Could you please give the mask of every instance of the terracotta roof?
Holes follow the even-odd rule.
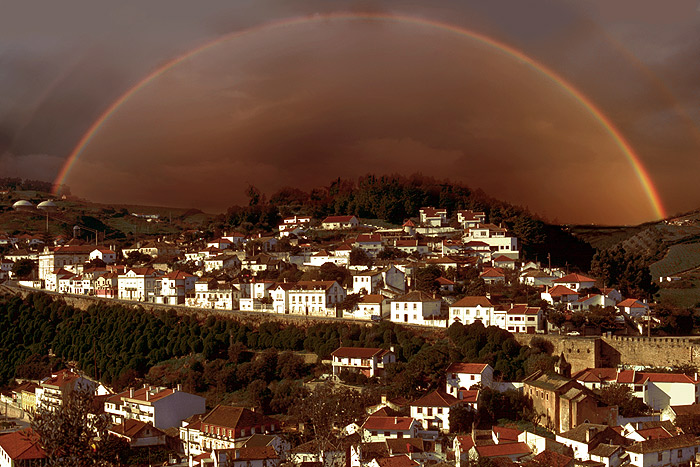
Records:
[[[372,243],[381,242],[381,236],[378,234],[362,234],[358,235],[355,241],[359,243],[360,242],[368,242]]]
[[[531,451],[529,447],[526,443],[519,442],[517,443],[510,443],[489,445],[475,446],[476,451],[480,457],[495,457],[516,455],[525,455],[530,454]]]
[[[694,435],[690,434],[686,434],[670,438],[652,439],[630,445],[625,449],[629,452],[638,453],[650,453],[687,447],[699,446],[700,443]]]
[[[133,398],[129,395],[131,391],[127,390],[115,395],[109,397],[109,401],[112,402],[118,403],[124,399],[129,399],[133,400],[146,401],[147,397],[148,388],[139,388],[134,390]],[[148,397],[148,401],[151,402],[158,400],[171,395],[176,391],[172,389],[151,388],[150,393]]]
[[[347,358],[370,358],[374,356],[380,356],[391,351],[379,348],[348,347],[340,347],[331,353],[332,357]]]
[[[406,220],[402,226],[415,227],[416,225],[412,220],[408,219],[409,220]]]
[[[504,440],[517,441],[519,435],[524,431],[516,429],[507,427],[497,426],[493,426],[492,429],[493,432],[496,436],[499,441]]]
[[[464,389],[460,389],[459,392],[461,402],[470,403],[476,403],[478,400],[479,390]]]
[[[458,301],[451,305],[451,307],[474,307],[478,306],[485,307],[493,307],[493,305],[487,297],[483,296],[466,296]]]
[[[575,273],[572,273],[558,279],[554,280],[555,283],[572,283],[591,282],[595,282],[595,279]]]
[[[574,465],[574,459],[572,458],[556,452],[547,450],[541,452],[533,458],[533,461],[538,462],[534,465],[540,466],[557,467],[570,467]]]
[[[489,267],[485,267],[483,272],[480,275],[480,277],[504,277],[505,275],[504,271],[503,270],[499,268]]]
[[[510,262],[515,263],[516,261],[515,259],[511,258],[508,257],[504,255],[501,255],[497,257],[493,259],[492,258],[492,262]]]
[[[150,423],[146,423],[135,419],[125,419],[123,424],[114,424],[110,429],[110,431],[119,435],[125,436],[131,438],[135,437],[143,430],[149,426],[156,434],[156,435],[164,433],[162,431],[154,427]]]
[[[410,404],[412,407],[449,407],[463,403],[462,401],[442,390],[438,389],[418,399]]]
[[[0,445],[10,458],[16,461],[34,459],[42,459],[46,457],[44,450],[40,447],[39,438],[29,427],[27,429],[6,434],[0,435]]]
[[[430,295],[422,291],[415,290],[395,299],[394,302],[429,302],[440,301],[440,299],[431,297]]]
[[[615,306],[620,307],[641,308],[646,309],[647,305],[644,304],[635,299],[630,298],[622,301]]]
[[[397,439],[386,439],[385,442],[387,446],[392,454],[397,454],[415,452],[424,452],[425,448],[423,439],[419,438],[399,438]]]
[[[468,450],[475,445],[471,435],[465,435],[461,436],[456,436],[457,441],[460,445],[462,451],[468,451]]]
[[[637,430],[637,434],[638,434],[647,440],[652,439],[670,438],[674,436],[662,427],[654,427],[650,428]]]
[[[414,419],[410,417],[391,417],[375,416],[369,416],[363,425],[363,429],[372,430],[395,430],[404,431],[409,430],[414,422]]]
[[[531,307],[524,304],[520,304],[518,305],[514,305],[509,309],[507,313],[513,315],[513,314],[526,315],[537,315],[542,310],[538,307]]]
[[[441,276],[436,279],[436,282],[440,285],[453,285],[456,283],[454,282]]]
[[[353,218],[356,216],[330,216],[325,218],[322,222],[323,223],[335,223],[348,222]]]
[[[688,405],[676,405],[670,407],[677,416],[680,415],[680,416],[685,415],[690,415],[695,416],[700,415],[700,404],[690,404]]]
[[[370,294],[366,295],[361,298],[359,303],[374,304],[380,304],[384,301],[384,297],[382,295],[376,294]]]
[[[237,461],[250,461],[255,460],[278,459],[278,454],[272,446],[253,446],[249,447],[245,447],[237,448],[216,450],[220,452],[229,454],[231,458]]]
[[[221,405],[218,405],[208,414],[202,418],[202,424],[212,425],[226,428],[237,429],[247,429],[253,427],[275,425],[279,425],[278,421],[264,415],[256,413],[246,408]]]
[[[446,368],[445,373],[475,374],[480,374],[484,371],[488,364],[482,363],[470,363],[456,362],[451,364]]]
[[[180,279],[185,279],[191,277],[196,277],[188,273],[181,271],[173,271],[163,277],[166,278],[173,280]]]
[[[567,287],[562,285],[557,285],[551,288],[550,288],[548,292],[552,297],[556,297],[570,295],[579,295],[578,292],[574,291]]]
[[[397,456],[378,458],[376,460],[380,467],[410,467],[419,466],[418,462],[410,459],[407,455],[403,454]]]

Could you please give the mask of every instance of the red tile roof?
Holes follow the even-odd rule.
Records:
[[[646,305],[633,298],[629,298],[624,300],[620,302],[615,306],[619,307],[640,308],[646,309],[647,307]]]
[[[445,373],[475,374],[480,374],[484,371],[488,364],[480,363],[470,363],[456,362],[449,365],[445,371]]]
[[[526,443],[518,442],[520,443],[512,443],[476,446],[475,447],[479,457],[492,457],[526,455],[530,453],[531,451],[529,447]]]
[[[343,358],[370,358],[374,356],[379,357],[391,351],[379,348],[348,347],[347,347],[341,347],[333,351],[331,355],[334,357]]]
[[[380,467],[414,467],[419,465],[417,462],[409,458],[406,454],[398,455],[398,456],[378,458],[376,460],[379,466]]]
[[[271,427],[272,425],[279,426],[279,422],[271,417],[256,413],[246,408],[221,405],[219,405],[202,418],[202,424],[234,429],[248,429],[254,427],[260,427],[264,426]]]
[[[348,222],[353,218],[356,216],[329,216],[322,221],[322,223],[339,223]]]
[[[493,426],[492,429],[493,432],[499,440],[499,445],[503,441],[508,440],[513,441],[517,441],[519,436],[523,431],[516,429],[507,427],[497,426]]]
[[[418,399],[410,404],[412,407],[451,407],[462,403],[462,401],[442,390],[438,389]]]
[[[29,428],[27,429],[6,434],[0,435],[0,446],[6,452],[9,457],[15,461],[35,459],[42,459],[46,457],[44,450],[40,446],[38,435]]]
[[[368,417],[363,426],[364,429],[371,430],[392,430],[405,431],[410,429],[415,420],[410,417],[395,417],[375,416],[373,415]]]
[[[548,293],[553,297],[557,297],[571,295],[579,295],[577,292],[565,286],[561,285],[557,285],[549,289]]]
[[[460,446],[462,451],[468,451],[468,450],[475,445],[471,435],[464,435],[462,436],[457,436],[456,439]]]
[[[554,280],[555,283],[572,283],[591,282],[595,282],[595,279],[575,273],[571,273],[561,278]]]
[[[487,297],[483,296],[466,296],[458,301],[451,305],[451,307],[474,307],[478,306],[485,307],[493,307],[493,305]]]
[[[538,307],[530,307],[524,304],[517,305],[513,305],[507,313],[511,315],[516,315],[514,314],[523,315],[537,315],[542,310]]]
[[[384,297],[382,295],[376,294],[370,294],[366,295],[361,298],[359,303],[372,304],[380,304],[384,301]]]

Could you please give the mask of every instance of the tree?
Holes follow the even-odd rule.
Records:
[[[439,290],[440,286],[436,279],[442,276],[443,271],[439,266],[433,265],[432,265],[417,269],[415,277],[416,279],[416,288],[427,293],[434,293]]]
[[[120,445],[109,438],[108,429],[111,425],[108,414],[100,414],[91,416],[94,398],[93,394],[85,388],[77,388],[65,396],[61,405],[55,408],[43,406],[36,412],[30,426],[39,437],[41,446],[46,451],[49,466],[72,467],[105,466],[119,465],[118,452]]]
[[[472,425],[475,420],[475,412],[471,410],[463,405],[458,405],[450,408],[449,419],[450,433],[460,433],[471,432]]]
[[[12,268],[12,272],[14,277],[22,278],[26,278],[31,275],[35,267],[35,262],[29,259],[25,258],[19,260],[13,264]]]
[[[631,388],[625,385],[611,384],[599,390],[599,394],[602,402],[609,406],[618,406],[620,415],[624,417],[634,417],[646,415],[651,412],[651,408],[644,403],[641,399],[633,396]]]
[[[352,248],[350,253],[349,260],[351,265],[362,265],[369,266],[372,264],[372,260],[371,260],[365,251],[359,248]]]

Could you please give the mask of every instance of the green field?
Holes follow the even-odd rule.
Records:
[[[675,275],[688,270],[700,267],[700,243],[687,243],[689,244],[672,245],[669,249],[665,257],[661,260],[654,263],[650,266],[651,273],[654,280],[658,280],[662,276]]]

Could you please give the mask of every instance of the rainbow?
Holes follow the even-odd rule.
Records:
[[[636,153],[620,132],[592,101],[556,73],[517,49],[482,34],[447,23],[421,18],[396,14],[374,13],[333,13],[291,18],[266,23],[225,35],[195,48],[171,60],[152,72],[129,89],[110,105],[90,127],[80,140],[60,171],[54,183],[54,193],[64,183],[71,169],[84,150],[107,120],[128,100],[155,79],[179,64],[204,51],[223,43],[245,35],[267,30],[309,23],[332,21],[378,21],[399,23],[434,28],[468,38],[497,50],[525,64],[544,76],[576,99],[584,109],[592,115],[612,138],[632,167],[644,191],[657,218],[666,218],[666,213],[657,189],[653,184],[649,174]]]

